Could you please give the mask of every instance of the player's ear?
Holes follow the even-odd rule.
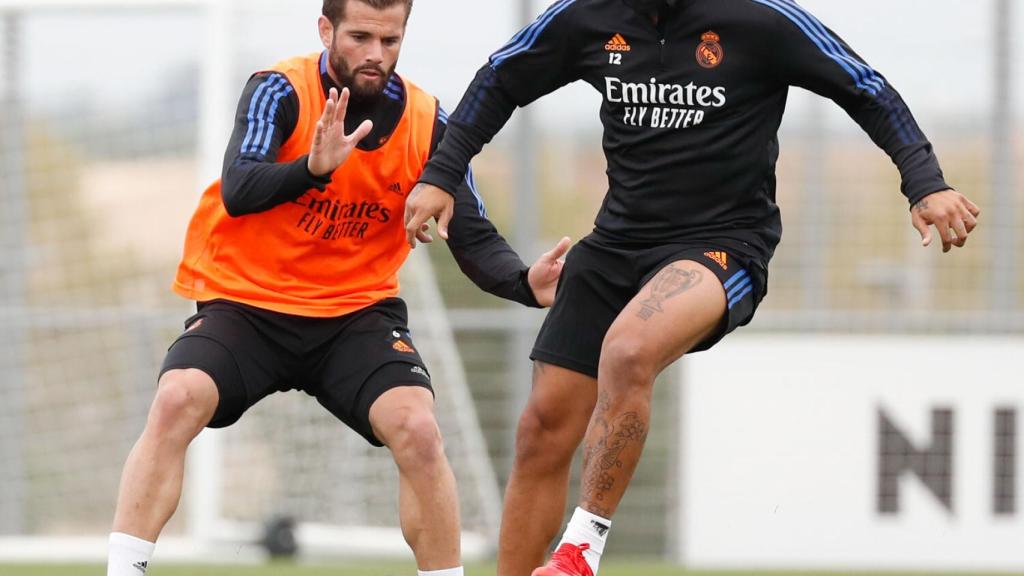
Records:
[[[330,19],[323,15],[318,18],[318,27],[319,35],[324,46],[324,47],[329,49],[332,43],[334,34],[334,27]]]

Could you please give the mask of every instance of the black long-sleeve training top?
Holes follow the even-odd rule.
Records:
[[[477,74],[451,118],[447,134],[419,180],[453,191],[469,161],[502,127],[516,108],[581,78],[602,94],[601,116],[609,188],[596,220],[596,233],[611,240],[645,243],[714,241],[764,268],[781,236],[781,220],[775,200],[775,166],[779,151],[777,135],[790,86],[803,87],[837,102],[893,160],[902,175],[902,192],[913,203],[933,192],[948,188],[930,145],[896,90],[834,33],[792,0],[559,0],[490,57]],[[655,12],[643,12],[636,4],[659,5]]]
[[[292,133],[298,121],[298,99],[284,75],[274,72],[255,74],[248,82],[239,101],[233,131],[225,155],[222,174],[222,196],[227,212],[232,216],[243,216],[268,210],[280,204],[296,200],[311,188],[323,191],[331,177],[316,177],[308,172],[307,155],[288,163],[276,162],[280,148]],[[448,246],[460,268],[478,287],[494,295],[534,307],[539,306],[527,282],[528,268],[489,221],[483,202],[476,189],[471,170],[467,166],[462,177],[451,187],[456,199],[454,215],[450,224]],[[357,146],[363,150],[371,150],[383,144],[396,128],[406,105],[403,85],[399,76],[393,74],[383,96],[368,104],[350,100],[345,120],[346,132],[351,133],[366,119],[373,121],[373,129]],[[260,89],[269,76],[278,76],[282,83],[276,93],[287,94],[269,106],[266,91]],[[439,106],[432,144],[434,154],[447,128],[448,116]],[[244,146],[253,126],[262,127],[270,133],[261,147]],[[341,89],[325,71],[320,78],[326,95],[331,87]]]

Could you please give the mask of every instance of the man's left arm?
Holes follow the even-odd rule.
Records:
[[[790,84],[803,87],[836,102],[859,124],[875,143],[889,155],[901,174],[901,189],[911,207],[912,225],[921,232],[924,245],[931,244],[931,235],[928,226],[934,225],[942,238],[945,252],[953,246],[963,246],[969,233],[975,226],[979,210],[972,202],[951,187],[945,180],[932,146],[920,128],[903,99],[890,82],[865,62],[840,38],[803,9],[787,3],[787,9],[775,14],[777,37],[780,43],[773,52],[780,56],[774,63],[781,78]]]
[[[449,236],[447,244],[461,271],[477,286],[488,293],[532,307],[549,306],[553,300],[554,292],[561,269],[560,258],[568,248],[568,240],[563,240],[551,251],[542,255],[532,267],[527,267],[518,255],[496,229],[488,218],[483,201],[478,192],[470,169],[455,190],[454,215],[449,226]],[[445,126],[442,111],[435,128],[434,149],[443,135]]]

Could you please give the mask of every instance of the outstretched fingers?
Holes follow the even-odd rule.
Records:
[[[343,126],[347,112],[347,108],[350,97],[350,92],[347,87],[342,89],[340,96],[337,99],[337,104],[333,113],[334,115],[334,121]],[[336,89],[330,89],[336,93]]]
[[[362,122],[348,138],[353,147],[357,144],[371,132],[373,125],[372,121],[367,119]]]
[[[336,88],[331,88],[321,117],[320,122],[323,126],[325,132],[329,130],[334,123],[337,108],[338,96]]]
[[[322,145],[324,134],[325,128],[323,119],[322,119],[316,123],[313,139],[313,147],[316,148],[320,147]]]

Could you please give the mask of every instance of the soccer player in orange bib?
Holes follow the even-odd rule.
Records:
[[[913,224],[928,245],[935,226],[945,251],[962,246],[977,223],[978,207],[947,184],[930,145],[896,90],[840,39],[793,0],[559,0],[490,57],[453,113],[446,137],[409,202],[409,241],[429,217],[448,214],[455,188],[470,159],[500,130],[515,109],[578,79],[599,91],[609,187],[592,231],[569,252],[557,296],[534,346],[535,376],[530,398],[519,424],[515,461],[506,491],[498,563],[498,576],[528,576],[540,563],[561,522],[572,455],[584,441],[584,472],[579,503],[549,564],[534,570],[533,576],[591,576],[596,572],[613,517],[639,460],[649,428],[651,395],[656,375],[682,355],[708,349],[733,330],[750,322],[766,290],[768,265],[783,230],[775,199],[775,167],[779,150],[778,131],[790,86],[801,86],[836,101],[898,165]]]
[[[290,59],[252,76],[241,97],[221,179],[207,188],[189,225],[184,252],[173,287],[183,297],[197,301],[198,308],[166,355],[145,429],[129,455],[123,473],[109,549],[108,576],[138,576],[147,569],[157,538],[179,503],[187,446],[204,427],[225,427],[237,421],[246,410],[273,392],[300,388],[372,444],[390,449],[400,476],[400,522],[422,576],[462,576],[456,483],[446,458],[434,412],[430,376],[408,331],[406,306],[398,296],[398,271],[410,251],[403,219],[406,199],[445,132],[447,117],[435,98],[394,72],[413,0],[325,0],[318,26],[324,51]],[[532,307],[551,304],[568,238],[527,268],[487,219],[469,171],[457,187],[447,243],[461,268],[481,289]]]

